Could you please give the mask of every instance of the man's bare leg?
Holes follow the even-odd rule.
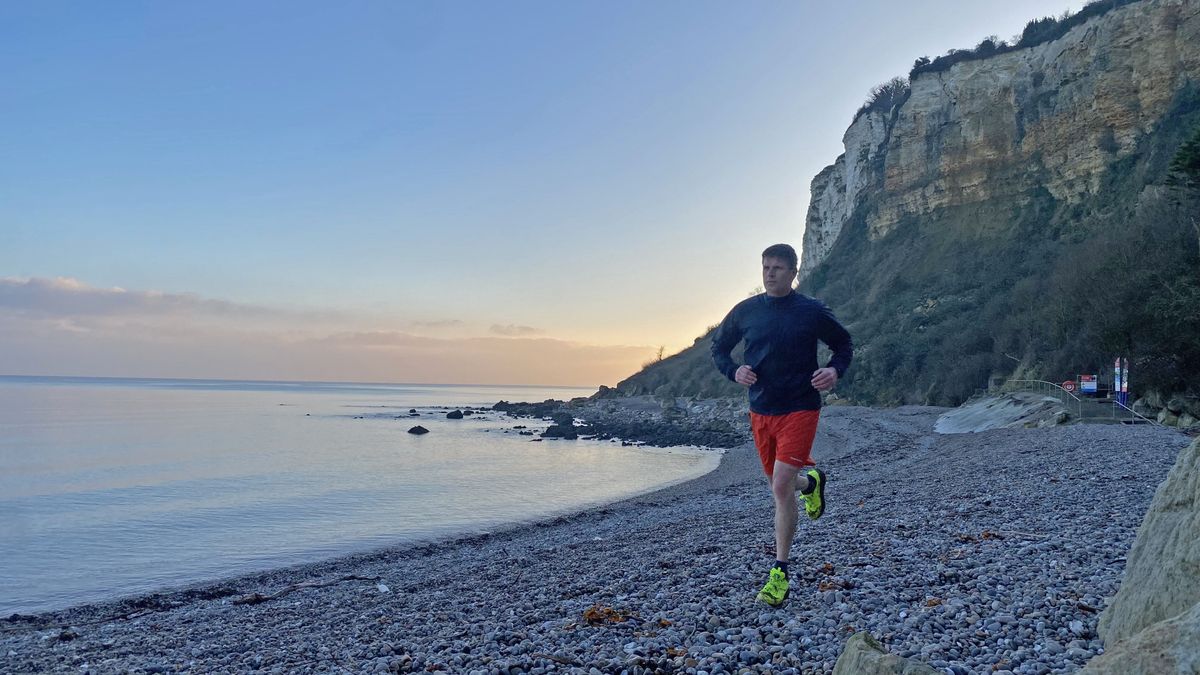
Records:
[[[802,469],[776,460],[774,467],[771,486],[775,504],[775,522],[776,560],[785,563],[789,560],[791,545],[796,532],[798,519],[798,507],[796,493],[796,478]]]

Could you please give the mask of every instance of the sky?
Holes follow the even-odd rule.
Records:
[[[972,47],[989,35],[1012,38],[1033,18],[1077,11],[1083,3],[1053,0],[864,2],[584,1],[137,2],[0,2],[0,374],[432,383],[614,385],[657,354],[685,348],[760,284],[760,252],[774,242],[801,243],[811,179],[842,152],[842,136],[871,87],[908,71],[916,58]]]

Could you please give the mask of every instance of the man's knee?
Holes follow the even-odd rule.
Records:
[[[799,469],[785,470],[780,471],[777,467],[772,479],[772,492],[776,501],[781,502],[788,500],[795,501],[795,478]]]

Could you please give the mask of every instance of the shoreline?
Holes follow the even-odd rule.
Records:
[[[249,588],[277,583],[281,577],[338,574],[342,568],[351,569],[382,557],[401,556],[416,550],[425,551],[483,542],[553,525],[568,523],[594,512],[608,512],[622,508],[655,502],[659,499],[686,498],[707,489],[726,486],[744,478],[741,473],[758,465],[745,460],[753,456],[753,447],[730,449],[708,449],[707,452],[720,453],[716,466],[704,474],[610,501],[589,504],[520,521],[498,525],[479,532],[460,532],[415,539],[346,553],[312,561],[278,566],[191,582],[168,585],[159,589],[30,613],[15,612],[0,617],[0,634],[8,626],[23,622],[42,625],[75,623],[75,616],[107,613],[115,617],[141,610],[172,609],[190,600],[232,597],[251,594],[258,591],[230,593],[229,588]]]
[[[594,508],[476,535],[358,554],[115,602],[80,606],[39,616],[36,621],[0,621],[0,671],[149,672],[477,672],[481,673],[618,672],[829,672],[850,632],[867,629],[894,653],[915,657],[950,672],[1066,673],[1103,649],[1095,634],[1097,612],[1119,583],[1125,556],[1151,495],[1187,438],[1161,429],[1085,425],[936,436],[931,429],[940,409],[826,408],[814,454],[831,478],[830,509],[820,522],[801,522],[793,557],[793,598],[776,610],[752,601],[771,560],[770,503],[756,455],[748,445],[725,452],[717,469],[696,479]],[[1117,510],[1095,507],[1111,500],[1107,480],[1123,476],[1135,459],[1143,473]],[[237,603],[255,592],[262,602]]]
[[[0,616],[0,629],[22,622],[41,624],[71,623],[72,616],[109,613],[115,616],[144,609],[172,608],[196,598],[204,599],[232,597],[226,590],[233,587],[249,587],[276,582],[281,575],[310,576],[314,574],[336,574],[338,570],[378,559],[382,556],[400,555],[415,550],[425,550],[485,541],[494,537],[510,536],[525,530],[545,527],[549,523],[567,522],[596,511],[605,511],[655,500],[681,498],[744,479],[743,472],[757,469],[757,462],[747,462],[745,458],[753,456],[753,448],[703,448],[705,452],[719,453],[718,462],[711,470],[697,477],[684,479],[611,501],[603,501],[549,513],[529,519],[498,525],[479,532],[459,532],[414,539],[358,550],[321,559],[277,566],[166,586],[150,591],[119,595],[111,598],[29,613],[19,612]],[[649,442],[645,436],[628,443],[653,447],[675,447],[670,445],[656,445],[653,430],[649,429]],[[539,414],[510,414],[514,419],[541,418]],[[563,409],[568,403],[556,400],[554,408]],[[451,410],[455,406],[429,406]],[[546,404],[517,404],[535,406]]]

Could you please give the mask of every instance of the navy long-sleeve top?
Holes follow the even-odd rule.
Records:
[[[745,362],[757,375],[757,382],[749,388],[750,410],[758,414],[778,415],[801,410],[816,410],[821,408],[821,395],[811,384],[812,375],[817,369],[817,340],[821,341],[834,352],[827,366],[835,368],[840,380],[851,363],[853,351],[851,336],[822,302],[794,291],[785,297],[773,297],[764,293],[749,298],[736,305],[718,327],[713,337],[711,351],[716,368],[731,381],[738,367],[729,354],[741,340],[745,339]]]

